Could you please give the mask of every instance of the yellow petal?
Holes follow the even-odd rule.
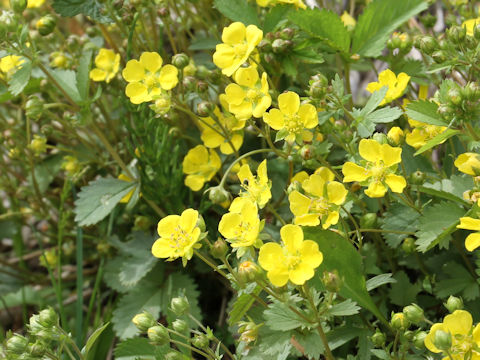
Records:
[[[158,53],[154,52],[143,52],[140,57],[140,62],[146,70],[147,69],[149,72],[153,73],[157,72],[161,67],[163,63],[163,61],[161,57]]]
[[[193,209],[187,209],[182,212],[179,224],[182,229],[186,232],[189,233],[195,228],[198,218],[198,211],[197,211]]]
[[[302,245],[300,252],[302,264],[303,263],[307,264],[310,267],[315,268],[319,266],[323,261],[323,255],[319,248],[317,243],[311,240],[305,240]]]
[[[282,249],[280,245],[276,243],[270,242],[261,246],[259,253],[258,262],[262,268],[268,271],[274,269],[284,262],[285,257]]]
[[[246,29],[244,24],[240,22],[235,22],[230,25],[229,26],[224,28],[222,34],[222,41],[227,44],[233,45],[241,42],[245,39]]]
[[[326,167],[318,167],[320,168],[316,169],[314,173],[319,175],[323,178],[325,182],[328,182],[334,180],[335,176],[333,172],[329,169]]]
[[[140,62],[134,59],[127,62],[126,66],[122,72],[122,74],[124,78],[127,82],[136,82],[140,81],[144,79],[145,75],[144,67],[140,64]]]
[[[371,139],[362,139],[359,144],[359,153],[361,157],[368,161],[372,162],[376,162],[380,160],[382,160],[381,145],[376,141]]]
[[[95,68],[91,70],[89,74],[90,79],[97,82],[106,80],[107,74],[104,70],[103,70]]]
[[[228,85],[225,89],[226,99],[229,105],[240,105],[243,101],[245,98],[246,94],[244,90],[238,85],[233,83]]]
[[[177,85],[178,81],[178,69],[174,66],[169,64],[162,67],[162,68],[159,75],[159,80],[160,84],[164,90],[169,90],[173,88]]]
[[[289,194],[289,198],[290,208],[291,212],[297,217],[308,213],[308,212],[311,202],[310,198],[307,197],[296,190],[294,190]],[[318,223],[318,216],[317,218],[317,225]]]
[[[257,26],[253,25],[249,25],[246,29],[246,33],[245,37],[248,44],[250,48],[252,48],[259,44],[263,37],[263,32]]]
[[[380,147],[381,154],[380,157],[383,161],[386,167],[389,167],[393,165],[401,162],[401,157],[402,149],[399,147],[393,147],[387,144],[382,144]]]
[[[218,44],[216,47],[216,51],[213,55],[213,61],[215,65],[222,69],[229,68],[234,62],[235,56],[235,52],[233,48],[229,45],[223,44]]]
[[[480,346],[480,324],[477,324],[474,329],[472,333],[473,339],[477,346]]]
[[[338,211],[330,211],[328,214],[327,218],[323,221],[322,225],[323,229],[328,229],[331,225],[335,225],[337,224],[339,219],[339,215]]]
[[[462,229],[471,230],[480,231],[480,220],[469,217],[461,217],[460,220],[460,224],[456,227]]]
[[[242,216],[238,213],[228,213],[224,215],[223,215],[219,223],[218,229],[221,234],[226,238],[228,239],[236,237],[237,233],[237,229],[240,225],[242,221]]]
[[[294,254],[301,248],[303,240],[303,232],[300,226],[296,225],[288,224],[281,227],[280,232],[281,238],[285,245],[289,253]]]
[[[297,114],[298,111],[300,106],[300,100],[299,95],[293,92],[289,91],[288,92],[280,94],[278,97],[278,103],[280,110],[283,114],[289,115],[293,115]]]
[[[180,221],[180,216],[178,215],[168,215],[160,220],[157,226],[157,231],[160,237],[168,237],[172,235],[175,231],[175,229],[178,225]]]
[[[266,94],[268,95],[263,96],[260,100],[255,106],[254,111],[253,109],[252,115],[257,118],[261,118],[267,109],[270,107],[271,103],[271,99],[270,95]]]
[[[340,205],[344,203],[348,192],[345,188],[343,184],[339,183],[340,182],[332,181],[334,182],[329,182],[327,185],[327,193],[329,202],[338,205]]]
[[[473,251],[480,246],[480,233],[476,232],[478,233],[473,233],[467,236],[466,240],[465,241],[465,246],[468,251]]]
[[[254,179],[253,175],[248,164],[243,164],[237,174],[238,177],[241,183],[244,183],[246,180],[249,184],[250,183],[254,181]]]
[[[436,353],[440,353],[443,351],[439,349],[433,344],[433,342],[436,331],[441,331],[448,332],[447,328],[446,330],[443,324],[439,323],[434,323],[436,324],[433,324],[429,332],[424,341],[426,348],[432,352]]]
[[[126,95],[129,97],[131,102],[135,104],[139,104],[151,100],[151,97],[149,96],[147,88],[143,84],[136,82],[132,82],[127,85],[125,91]]]
[[[237,83],[238,84],[249,88],[253,88],[256,84],[259,78],[258,72],[256,68],[252,66],[250,66],[246,68],[240,68],[235,72],[234,79]]]
[[[173,247],[167,242],[163,239],[161,238],[157,240],[156,240],[152,246],[151,253],[152,251],[153,256],[157,257],[158,258],[168,258],[174,255],[176,249]]]
[[[205,178],[203,176],[199,175],[188,175],[185,179],[185,185],[188,187],[193,191],[197,191],[201,190],[205,182]]]
[[[289,276],[288,268],[286,266],[277,264],[277,266],[271,270],[267,272],[267,276],[271,283],[275,286],[280,287],[284,286],[288,282]]]
[[[443,323],[446,328],[454,336],[458,334],[463,335],[467,335],[470,331],[472,327],[473,321],[471,314],[467,311],[463,310],[456,310],[451,314],[444,317]]]
[[[387,190],[386,188],[381,182],[377,181],[372,181],[369,185],[365,192],[366,195],[372,198],[376,198],[383,197],[385,194]]]
[[[298,111],[298,115],[302,121],[304,125],[305,128],[310,129],[315,128],[318,124],[318,117],[316,108],[312,105],[310,104],[305,104],[301,105]]]
[[[294,269],[289,272],[289,278],[291,282],[297,285],[303,285],[307,280],[311,279],[314,275],[314,271],[311,267],[306,264],[302,262],[302,263],[298,264]]]
[[[393,174],[388,174],[385,179],[386,184],[387,184],[392,191],[396,193],[402,193],[404,188],[406,187],[406,181],[404,177],[402,176],[397,175]]]
[[[317,197],[323,197],[324,193],[325,181],[320,175],[316,174],[312,174],[311,176],[302,183],[302,188],[308,193],[313,195]]]
[[[360,181],[360,182],[365,180],[371,176],[369,171],[366,169],[354,163],[350,162],[346,162],[343,166],[342,168],[342,172],[344,176],[343,182],[344,181],[345,182]]]
[[[272,128],[275,130],[279,130],[283,128],[285,126],[284,117],[281,111],[277,109],[273,109],[269,111],[270,112],[264,114],[263,117],[264,121]]]

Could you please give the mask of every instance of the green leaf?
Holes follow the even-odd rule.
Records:
[[[449,179],[443,179],[439,181],[432,184],[430,183],[426,183],[422,186],[420,186],[420,192],[426,193],[430,195],[449,200],[457,202],[463,205],[469,204],[463,198],[463,193],[468,190],[472,189],[474,185],[472,177],[467,175],[463,176],[458,175],[454,175]]]
[[[446,129],[445,131],[439,134],[430,140],[428,142],[415,152],[414,156],[416,156],[442,143],[451,137],[461,133],[461,131],[457,130],[450,129]]]
[[[333,305],[329,310],[328,308],[327,314],[331,316],[347,316],[354,315],[358,313],[360,309],[356,302],[355,302],[350,299],[348,299],[340,303]]]
[[[270,329],[278,331],[286,331],[295,329],[299,327],[311,325],[311,324],[297,315],[294,311],[290,309],[288,305],[282,302],[277,301],[273,301],[269,306],[267,310],[263,312],[266,324]]]
[[[272,7],[269,12],[265,16],[263,28],[264,33],[273,32],[281,21],[286,18],[287,14],[291,10],[291,6],[285,5],[277,5]]]
[[[407,107],[406,114],[412,119],[424,123],[432,125],[441,126],[447,126],[448,124],[439,116],[438,112],[438,105],[434,102],[423,100],[418,100],[408,104]]]
[[[76,215],[75,220],[80,226],[88,226],[97,223],[106,217],[123,197],[131,191],[136,184],[133,182],[128,182],[116,179],[108,178],[100,178],[100,179],[90,182],[89,185],[83,187],[78,195],[78,199],[75,202],[75,207],[74,211]]]
[[[55,11],[64,17],[68,17],[75,16],[79,14],[83,14],[90,17],[94,20],[101,23],[108,23],[112,20],[107,16],[102,14],[106,9],[100,0],[54,0],[52,5]]]
[[[260,22],[257,13],[256,7],[251,3],[246,0],[214,0],[214,7],[226,17],[233,21],[237,21],[241,22],[246,25],[252,24],[260,27]]]
[[[420,0],[376,0],[371,2],[360,16],[354,29],[352,44],[352,53],[361,55],[367,57],[375,57],[380,56],[387,40],[392,32],[411,17],[428,8],[428,4],[424,1]]]
[[[82,354],[84,354],[85,359],[90,359],[91,357],[90,352],[102,333],[110,324],[108,322],[102,326],[98,328],[91,334],[82,350]]]
[[[370,311],[379,319],[386,324],[386,320],[377,307],[371,298],[367,290],[365,279],[363,275],[363,266],[361,256],[347,239],[337,234],[330,231],[321,230],[314,227],[303,227],[305,239],[310,239],[317,242],[324,258],[323,262],[315,272],[320,275],[313,279],[320,277],[323,272],[337,270],[342,280],[342,284],[340,288],[339,293],[342,297],[351,299]]]
[[[198,38],[200,39],[196,39],[192,40],[188,49],[192,51],[197,50],[212,50],[216,48],[216,46],[219,42],[217,39],[213,38]]]
[[[88,101],[88,94],[90,78],[89,77],[90,66],[92,55],[92,50],[88,50],[83,52],[81,56],[79,61],[79,65],[77,75],[78,85],[77,83],[78,91],[80,96],[83,101]]]
[[[116,360],[139,360],[137,359],[146,360],[160,360],[165,358],[161,356],[165,356],[170,350],[169,345],[157,346],[152,345],[147,338],[135,337],[137,338],[128,339],[120,343],[115,347],[114,354]]]
[[[469,271],[464,267],[453,261],[445,264],[442,269],[446,276],[447,277],[437,282],[435,288],[435,292],[438,297],[443,298],[460,293],[465,300],[470,301],[475,300],[480,294],[479,284]]]
[[[367,115],[365,118],[368,121],[370,121],[376,124],[381,123],[388,123],[393,121],[400,117],[403,113],[402,110],[397,107],[385,107],[383,108],[375,111]]]
[[[392,278],[392,273],[384,273],[386,274],[381,274],[374,277],[366,281],[366,285],[367,291],[370,291],[383,285],[390,283],[397,283],[396,279]]]
[[[358,115],[354,115],[355,118],[359,121],[361,121],[363,117],[364,117],[374,111],[379,105],[384,98],[388,90],[388,86],[383,86],[380,90],[376,91],[372,94],[363,108],[358,113]],[[357,110],[353,112],[357,113]]]
[[[405,306],[410,304],[415,301],[417,295],[421,290],[421,286],[419,283],[411,284],[409,279],[407,275],[403,271],[399,271],[394,276],[396,283],[392,284],[391,289],[389,293],[389,297],[392,303],[399,306]]]
[[[364,329],[349,325],[337,327],[332,330],[326,334],[328,341],[330,349],[333,350],[345,344],[365,332]]]
[[[21,68],[17,70],[9,80],[9,86],[8,90],[14,97],[20,94],[28,83],[30,79],[32,71],[32,65],[31,61],[27,60],[28,59],[23,58],[24,62],[22,63]]]
[[[411,232],[415,232],[418,226],[419,213],[411,208],[398,203],[394,203],[384,215],[383,222],[380,226],[383,230],[389,230]],[[403,240],[410,235],[404,234],[400,234],[385,232],[381,234],[391,248],[397,248]]]
[[[454,203],[448,202],[441,202],[435,205],[431,205],[425,209],[419,220],[419,229],[416,233],[417,241],[416,239],[417,251],[425,252],[431,249],[445,238],[450,236],[450,234],[456,230],[456,227],[459,223],[459,218],[465,215],[465,211]]]
[[[255,297],[248,293],[244,293],[238,297],[233,304],[232,310],[229,312],[228,323],[232,325],[240,321],[243,317],[248,311],[251,307],[255,301]],[[258,295],[261,291],[261,286],[256,286],[252,292],[254,295]]]
[[[75,72],[71,70],[55,69],[49,71],[52,76],[59,85],[77,105],[82,102],[82,98],[79,92],[77,85],[77,81]]]
[[[336,13],[323,9],[308,9],[306,10],[301,10],[293,11],[288,14],[288,18],[294,23],[309,34],[322,40],[331,48],[339,51],[343,53],[348,53],[350,45],[350,36],[341,19]]]
[[[57,174],[61,169],[61,165],[63,161],[63,156],[58,154],[46,158],[41,162],[34,166],[34,171],[35,179],[37,183],[40,193],[44,193],[52,182]],[[33,187],[33,181],[30,173],[27,178],[29,186]]]

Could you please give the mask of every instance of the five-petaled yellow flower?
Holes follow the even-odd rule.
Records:
[[[152,254],[158,258],[166,258],[169,262],[181,257],[184,265],[191,259],[194,250],[202,247],[199,243],[201,231],[197,224],[199,216],[197,211],[193,209],[187,209],[180,215],[169,215],[160,220],[158,224],[157,229],[160,238],[155,241],[152,247]]]
[[[114,77],[118,71],[120,63],[120,54],[115,54],[115,52],[109,49],[101,48],[98,54],[95,58],[95,68],[91,70],[89,75],[92,80],[97,82],[102,81],[109,83]]]
[[[337,224],[339,219],[339,206],[345,202],[347,191],[342,184],[334,180],[334,174],[327,168],[321,167],[300,184],[305,194],[303,194],[296,190],[292,191],[289,196],[290,208],[295,217],[294,224],[305,226],[316,226],[322,223],[322,227],[326,229],[333,225]]]
[[[397,164],[401,162],[401,157],[402,149],[398,147],[392,147],[387,144],[381,144],[374,140],[368,139],[362,139],[359,144],[359,153],[362,158],[366,160],[364,167],[358,165],[352,162],[346,162],[343,166],[342,170],[344,177],[344,182],[350,182],[357,181],[364,185],[368,185],[368,189],[365,190],[365,194],[372,198],[383,197],[387,190],[386,184],[394,193],[402,193],[406,185],[406,181],[404,177],[395,174]]]
[[[305,240],[301,226],[288,224],[282,227],[280,231],[283,246],[273,242],[266,243],[260,248],[258,261],[261,267],[267,271],[267,276],[272,284],[279,287],[283,286],[290,280],[293,284],[302,285],[314,276],[314,270],[323,262],[323,255],[320,251],[317,243],[311,240]]]
[[[241,184],[242,190],[240,192],[240,197],[248,198],[252,201],[257,204],[259,208],[263,208],[270,199],[272,195],[270,190],[271,186],[267,172],[267,163],[264,159],[257,168],[257,176],[255,177],[252,173],[248,164],[243,164],[237,174]]]
[[[269,88],[267,78],[267,74],[263,72],[261,79],[255,66],[250,66],[247,68],[241,68],[236,71],[233,77],[236,83],[229,84],[225,90],[225,99],[229,105],[228,109],[232,113],[240,120],[248,120],[253,116],[257,118],[261,118],[271,104],[271,97],[269,93]]]
[[[467,152],[462,154],[458,156],[454,163],[455,166],[462,172],[469,175],[476,176],[480,175],[480,155],[475,153],[471,153]]]
[[[478,231],[467,236],[465,240],[465,246],[468,251],[472,251],[480,246],[480,220],[469,217],[460,217],[460,223],[457,228],[476,231]]]
[[[314,128],[318,125],[318,117],[316,108],[311,104],[304,104],[300,105],[300,98],[298,94],[289,91],[278,96],[278,103],[279,109],[272,109],[263,116],[265,122],[274,129],[279,131],[276,138],[278,140],[284,139],[290,143],[296,141],[300,143],[303,141],[312,141],[313,135],[310,131],[306,130]]]
[[[183,172],[187,175],[185,179],[185,185],[194,191],[198,191],[203,187],[204,183],[211,179],[221,167],[221,160],[215,150],[209,149],[202,145],[197,145],[197,146],[189,150],[183,161]]]
[[[424,341],[426,348],[432,352],[437,353],[444,353],[445,357],[442,360],[462,360],[467,359],[476,360],[480,360],[480,323],[473,327],[473,320],[471,315],[468,311],[462,310],[457,310],[445,317],[442,323],[436,323],[432,325],[429,332]],[[447,347],[451,342],[451,347]]]
[[[125,68],[122,72],[124,79],[129,83],[124,91],[133,104],[138,104],[151,101],[162,94],[162,91],[169,90],[175,87],[178,82],[178,69],[174,66],[169,64],[162,67],[163,60],[159,54],[155,52],[145,52],[141,54],[139,61],[135,59],[128,61]]]
[[[245,125],[245,121],[240,121],[235,118],[231,114],[227,115],[222,112],[217,106],[213,113],[216,118],[208,117],[201,118],[200,125],[202,128],[201,138],[205,146],[209,148],[215,148],[219,147],[222,153],[227,155],[239,150],[243,143],[243,132],[242,130]],[[226,131],[229,138],[224,135],[224,131]]]
[[[223,29],[222,38],[223,43],[216,46],[216,50],[213,56],[213,61],[215,65],[222,69],[222,73],[230,77],[242,64],[246,62],[250,55],[262,39],[263,37],[263,31],[254,25],[249,25],[246,27],[242,22],[235,22]]]
[[[386,104],[398,98],[402,95],[406,88],[410,80],[410,76],[405,73],[401,73],[396,76],[390,69],[386,69],[379,74],[378,78],[378,82],[372,82],[368,84],[366,90],[372,93],[381,89],[383,87],[387,85],[388,89],[384,98],[381,102],[380,105]]]
[[[230,207],[229,212],[222,216],[218,228],[219,232],[226,238],[233,248],[248,247],[254,245],[257,241],[260,230],[260,221],[256,204],[247,198],[236,198]]]
[[[4,76],[8,78],[14,74],[21,66],[24,62],[24,60],[22,57],[14,55],[9,55],[1,58],[0,59],[0,77],[1,79],[3,75]]]
[[[409,124],[414,129],[410,132],[407,132],[406,135],[405,140],[407,144],[417,149],[421,147],[427,143],[427,142],[443,132],[447,129],[447,127],[441,126],[432,125],[420,122],[412,119],[408,119]],[[441,142],[442,144],[445,140]]]

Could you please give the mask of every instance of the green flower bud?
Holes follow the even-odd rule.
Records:
[[[375,347],[380,348],[381,348],[385,345],[386,337],[384,333],[377,329],[375,333],[371,336],[371,340]]]
[[[198,81],[196,84],[196,92],[199,93],[203,93],[207,91],[209,86],[207,82],[205,81]]]
[[[190,63],[190,59],[187,55],[183,53],[181,53],[174,55],[172,58],[172,64],[178,68],[178,69],[182,69],[186,67]]]
[[[451,88],[453,89],[448,90],[447,96],[448,96],[450,102],[454,105],[458,105],[462,102],[462,98],[459,90],[455,88]]]
[[[45,354],[46,350],[45,346],[42,342],[38,341],[36,341],[36,342],[30,345],[29,348],[29,352],[32,356],[40,358]]]
[[[171,300],[171,309],[177,316],[181,316],[189,312],[189,303],[187,298],[183,296],[184,297],[176,297]]]
[[[196,334],[192,340],[192,345],[200,349],[204,349],[208,347],[209,343],[209,339],[203,334]]]
[[[372,138],[376,141],[381,144],[388,144],[388,140],[387,136],[383,133],[382,133],[376,132],[378,133],[374,133]]]
[[[295,33],[295,30],[292,28],[286,28],[281,30],[280,35],[281,38],[286,40],[290,40],[294,37]]]
[[[187,332],[189,329],[188,323],[184,320],[180,319],[176,319],[172,324],[173,329],[178,332],[183,333]]]
[[[57,313],[53,310],[54,309],[50,307],[41,311],[40,311],[38,320],[40,324],[46,328],[50,328],[58,324],[58,317]]]
[[[450,296],[447,300],[447,301],[444,305],[450,313],[452,313],[456,310],[460,310],[463,309],[463,302],[461,298],[453,296]]]
[[[428,13],[420,17],[420,20],[423,25],[428,29],[433,28],[437,21],[437,17],[432,14]]]
[[[253,322],[249,321],[251,322],[240,322],[239,324],[239,328],[238,332],[240,335],[240,341],[247,343],[253,342],[257,340],[258,335],[258,331],[261,325],[257,325]]]
[[[255,281],[261,274],[261,270],[257,264],[251,261],[244,261],[238,265],[237,275],[238,275],[239,280],[243,283],[247,283]]]
[[[441,330],[437,330],[434,335],[433,343],[438,349],[443,350],[448,350],[451,348],[452,344],[452,335],[449,333],[445,332]]]
[[[421,36],[416,42],[416,46],[424,53],[428,55],[431,55],[437,48],[438,44],[437,42],[433,37],[429,36]]]
[[[465,39],[466,35],[466,27],[454,26],[450,28],[449,28],[446,33],[448,39],[451,41],[456,44],[462,43]]]
[[[196,75],[198,78],[199,79],[204,80],[208,78],[210,71],[206,66],[202,65],[201,65],[197,67]]]
[[[210,252],[213,257],[217,259],[224,259],[229,250],[229,248],[226,242],[222,239],[218,239],[210,248]]]
[[[2,10],[4,11],[0,11],[0,38],[2,38],[6,36],[7,32],[10,32],[15,31],[16,27],[17,27],[18,21],[15,15],[12,11]]]
[[[214,204],[221,204],[229,200],[230,200],[230,193],[223,188],[223,187],[217,186],[216,187],[212,187],[208,189],[210,201]]]
[[[258,45],[257,48],[262,52],[271,52],[272,50],[272,46],[271,42],[267,39],[262,39]]]
[[[282,53],[286,53],[290,48],[292,44],[291,41],[287,40],[279,39],[275,39],[272,44],[272,48],[273,52],[277,54]]]
[[[410,325],[409,321],[403,313],[393,313],[391,319],[390,323],[393,328],[397,330],[407,330]]]
[[[405,253],[410,254],[415,252],[416,248],[414,239],[410,237],[406,238],[405,238],[402,244],[402,249]]]
[[[426,175],[424,172],[417,170],[410,175],[410,182],[415,185],[421,185],[425,182],[426,176]]]
[[[47,139],[44,137],[38,135],[34,135],[34,137],[29,145],[29,147],[35,154],[36,155],[40,155],[45,152],[46,152],[47,147],[46,142],[47,144]]]
[[[36,24],[36,28],[38,31],[42,36],[46,36],[53,32],[54,29],[56,25],[56,19],[52,15],[48,14],[38,20]]]
[[[216,85],[218,85],[221,83],[222,75],[221,70],[219,69],[214,69],[209,72],[208,77],[207,77],[210,82]]]
[[[403,308],[403,313],[409,322],[410,322],[416,325],[422,321],[424,320],[424,313],[423,309],[418,306],[418,305],[414,303],[410,305]]]
[[[137,215],[135,218],[134,223],[134,227],[141,230],[148,230],[152,224],[152,222],[149,217],[141,215]]]
[[[424,341],[427,335],[428,334],[424,331],[419,331],[413,338],[413,342],[414,346],[418,348],[418,349],[422,349],[426,346],[424,346]]]
[[[154,327],[157,322],[153,315],[150,313],[145,311],[142,313],[138,314],[133,317],[132,321],[137,328],[142,332],[147,332],[149,328]]]
[[[334,271],[326,271],[324,272],[322,277],[322,281],[326,289],[331,292],[336,293],[340,290],[341,287],[343,282],[337,270],[332,270]]]
[[[172,352],[167,353],[164,358],[166,360],[182,360],[184,359],[181,353],[174,351],[170,351]]]
[[[307,160],[314,158],[314,150],[315,150],[314,146],[310,145],[304,145],[300,150],[299,152],[302,159]]]
[[[42,116],[44,108],[44,104],[42,100],[41,100],[36,96],[30,96],[27,101],[25,105],[26,116],[30,118],[30,119],[37,120]]]
[[[202,117],[207,117],[211,114],[212,114],[215,108],[215,106],[213,103],[206,101],[201,101],[197,106],[197,114]]]
[[[196,226],[200,228],[201,232],[205,232],[206,231],[206,227],[204,219],[202,215],[200,214],[199,213],[198,218],[196,224]]]
[[[409,330],[408,330],[404,332],[403,335],[408,341],[411,341],[413,338],[415,334],[413,331]]]
[[[434,52],[433,52],[431,56],[436,63],[441,63],[445,62],[448,58],[448,54],[443,50],[439,50]]]
[[[367,213],[360,218],[360,227],[363,229],[373,229],[377,228],[377,214],[375,213]]]
[[[15,12],[19,14],[20,14],[26,9],[27,5],[27,0],[10,0],[10,6],[13,10]]]
[[[155,344],[160,346],[168,344],[170,341],[170,339],[168,331],[164,326],[160,325],[156,325],[149,328],[148,327],[147,334],[148,338]]]
[[[192,76],[185,76],[182,81],[183,86],[188,90],[193,90],[196,86],[196,79]]]
[[[28,343],[28,339],[23,336],[18,334],[14,334],[13,336],[6,341],[6,348],[8,352],[15,354],[19,354],[17,355],[24,353],[27,349]]]

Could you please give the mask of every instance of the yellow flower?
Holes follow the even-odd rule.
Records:
[[[17,70],[21,68],[21,66],[24,62],[24,59],[22,57],[14,55],[7,55],[9,56],[5,56],[0,59],[0,78],[3,73],[6,77],[9,77],[13,75]]]
[[[123,197],[120,201],[120,203],[128,203],[130,200],[133,194],[135,189],[133,189]],[[132,182],[133,180],[128,176],[122,173],[117,177],[120,180],[128,182]]]
[[[169,64],[162,67],[163,60],[159,54],[155,52],[143,52],[139,61],[134,59],[127,62],[125,69],[121,72],[124,78],[129,83],[124,91],[134,105],[150,101],[156,96],[161,95],[163,90],[169,90],[175,87],[178,82],[178,69],[174,66]]]
[[[202,129],[201,138],[207,148],[215,148],[220,147],[220,151],[227,155],[239,150],[243,143],[243,131],[241,131],[245,125],[245,121],[239,121],[234,117],[230,115],[225,115],[217,106],[214,110],[215,120],[211,117],[204,117],[200,123]],[[225,129],[230,136],[230,141],[222,134]]]
[[[47,146],[47,139],[44,137],[38,135],[34,135],[34,137],[29,145],[29,148],[36,154],[34,155],[39,155],[45,152],[46,152]]]
[[[260,230],[260,219],[259,221],[257,206],[250,199],[244,198],[235,198],[240,200],[234,201],[227,214],[223,215],[220,221],[218,229],[221,234],[225,237],[227,241],[231,243],[232,248],[248,247],[254,245],[257,241]]]
[[[318,124],[318,117],[316,109],[312,104],[304,104],[300,105],[300,97],[294,92],[289,91],[278,96],[278,103],[279,109],[273,109],[263,115],[263,117],[265,122],[274,129],[280,131],[277,135],[277,140],[283,139],[291,143],[295,141],[299,143],[303,141],[311,141],[313,137],[312,133],[305,129],[310,129],[315,128]]]
[[[470,36],[473,36],[474,34],[474,28],[478,25],[476,24],[480,24],[480,18],[476,18],[474,19],[470,19],[463,22],[461,26],[466,28],[466,34]]]
[[[278,4],[291,4],[298,8],[306,9],[307,8],[305,4],[304,4],[302,0],[256,0],[257,4],[258,5],[262,7],[273,6],[274,6]]]
[[[383,87],[387,85],[388,89],[385,97],[380,104],[381,105],[386,104],[398,98],[402,95],[406,88],[409,82],[410,78],[407,74],[402,72],[396,76],[390,69],[386,69],[380,73],[378,78],[378,82],[372,82],[368,84],[366,90],[372,93],[381,89]]]
[[[341,15],[341,19],[346,28],[351,28],[355,27],[356,23],[356,21],[347,11],[343,11],[345,12]]]
[[[447,129],[447,127],[441,126],[432,125],[420,122],[412,119],[408,119],[409,124],[413,129],[411,132],[407,132],[405,140],[407,144],[417,149],[421,147],[427,143],[427,142],[443,132]],[[442,143],[447,140],[443,140]]]
[[[399,127],[394,126],[388,131],[387,136],[387,137],[392,144],[397,145],[401,144],[403,142],[404,134],[403,130]]]
[[[475,153],[464,153],[459,155],[453,164],[462,172],[469,175],[476,176],[480,175],[480,155]]]
[[[77,158],[76,157],[67,155],[63,159],[63,161],[61,167],[66,171],[69,176],[73,176],[80,171],[80,164]]]
[[[290,280],[293,284],[302,285],[314,276],[314,270],[323,262],[323,254],[319,251],[318,244],[311,240],[304,240],[303,232],[300,226],[288,224],[282,227],[280,231],[283,246],[273,242],[266,243],[260,248],[258,261],[261,267],[267,271],[267,276],[272,284],[279,287],[285,285]]]
[[[398,147],[392,147],[387,144],[381,144],[374,140],[368,139],[362,139],[359,144],[359,153],[362,158],[366,160],[364,167],[351,162],[346,162],[343,166],[342,170],[344,177],[344,182],[358,181],[363,185],[368,185],[368,189],[364,191],[366,195],[372,198],[383,197],[387,190],[386,184],[393,192],[402,193],[406,185],[406,181],[404,177],[395,174],[397,164],[401,162],[401,157],[402,149]]]
[[[45,0],[28,0],[27,7],[28,8],[37,8],[41,6],[45,3]]]
[[[157,229],[160,238],[155,241],[151,250],[154,257],[161,258],[166,258],[169,262],[181,257],[184,265],[192,257],[194,249],[199,249],[202,245],[197,243],[200,239],[201,229],[196,225],[199,217],[198,211],[192,209],[187,209],[180,215],[169,215],[160,220],[158,224]]]
[[[263,72],[261,80],[259,77],[257,69],[253,66],[249,66],[248,68],[241,68],[236,71],[234,75],[235,84],[229,84],[225,90],[225,98],[229,106],[228,107],[229,111],[235,115],[239,120],[248,120],[253,116],[257,118],[261,118],[271,104],[271,98],[268,91],[269,89],[267,78],[267,74]]]
[[[469,217],[460,217],[460,224],[456,228],[478,231],[467,236],[465,240],[465,246],[468,251],[472,251],[480,246],[480,220]]]
[[[443,353],[447,356],[442,360],[460,360],[469,359],[476,360],[480,359],[480,353],[479,349],[480,343],[480,323],[473,327],[473,320],[471,315],[468,311],[462,310],[457,310],[445,317],[442,323],[436,323],[432,325],[429,332],[424,341],[426,348],[432,352],[437,353]],[[448,344],[446,348],[440,349],[438,346]],[[443,344],[438,340],[441,339]],[[451,355],[449,356],[446,351]],[[451,343],[451,346],[447,347]]]
[[[263,37],[263,31],[254,25],[250,25],[246,27],[242,22],[235,22],[223,29],[222,38],[223,43],[216,46],[216,50],[213,56],[213,62],[221,69],[223,74],[230,76],[244,63],[246,62],[250,55],[262,39]]]
[[[257,176],[255,177],[252,173],[248,164],[243,164],[237,174],[241,184],[242,190],[240,192],[241,197],[250,199],[253,202],[257,204],[259,208],[263,208],[270,199],[271,198],[270,183],[267,172],[267,163],[264,159],[257,168]]]
[[[115,52],[109,49],[101,48],[99,52],[95,58],[95,64],[96,68],[92,69],[89,75],[92,80],[97,82],[102,81],[109,83],[114,77],[118,71],[120,62],[120,54],[115,54]]]
[[[203,187],[204,183],[212,178],[221,167],[221,160],[217,153],[213,149],[208,150],[204,145],[199,145],[189,150],[183,161],[183,172],[188,175],[185,179],[185,185],[194,191],[198,191]]]
[[[347,191],[343,185],[337,181],[333,181],[334,175],[329,169],[322,167],[314,171],[316,172],[302,182],[302,188],[305,194],[303,194],[296,190],[292,191],[289,196],[290,208],[295,217],[294,224],[305,226],[316,226],[322,223],[322,227],[326,229],[333,225],[337,224],[339,217],[339,206],[345,202]]]

